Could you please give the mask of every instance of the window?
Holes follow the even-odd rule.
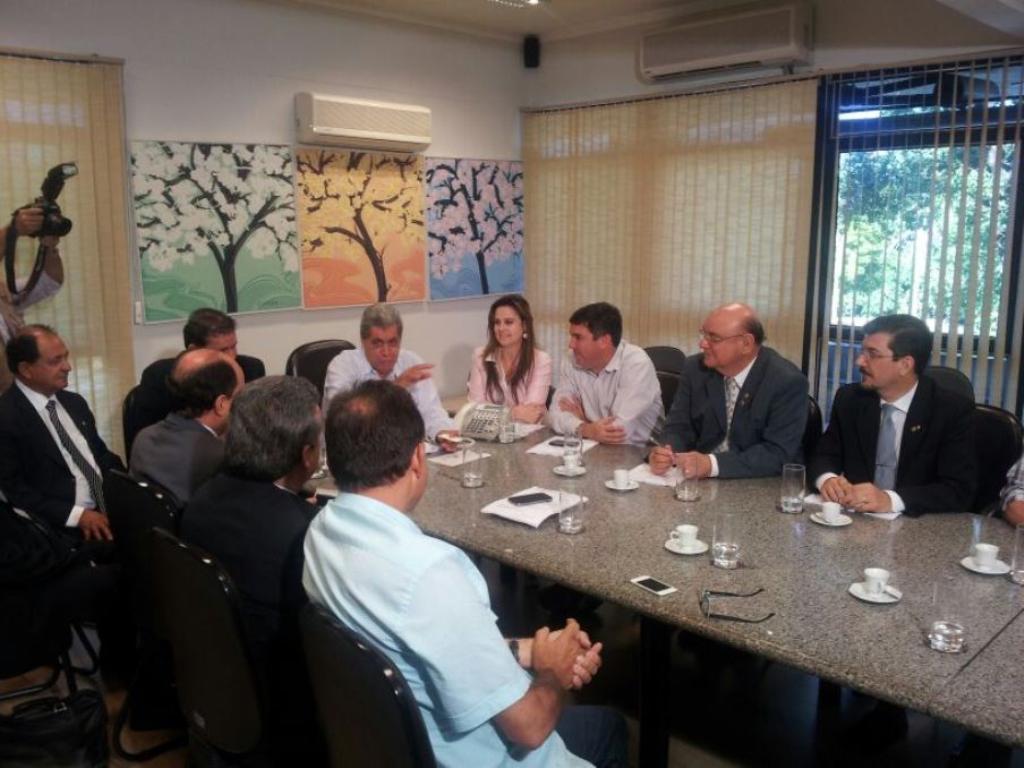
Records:
[[[906,313],[920,317],[935,331],[932,364],[957,368],[971,378],[979,401],[1019,410],[1020,352],[1020,215],[1019,172],[1021,60],[1017,57],[831,77],[825,80],[822,153],[821,246],[814,367],[819,400],[828,405],[837,387],[859,377],[854,363],[864,323],[881,314]]]

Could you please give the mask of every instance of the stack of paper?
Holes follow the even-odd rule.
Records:
[[[680,473],[677,467],[673,467],[663,475],[656,475],[651,471],[650,466],[646,463],[642,463],[630,470],[629,475],[630,479],[637,482],[658,486],[673,487],[680,477]]]
[[[876,513],[864,512],[863,515],[884,520],[896,520],[902,513],[898,512]],[[805,496],[804,500],[805,504],[808,504],[820,506],[824,500],[819,494],[810,494]],[[857,509],[848,508],[844,508],[843,512],[850,513],[857,512]]]
[[[512,505],[505,497],[489,504],[482,509],[482,513],[495,515],[512,521],[525,524],[537,528],[549,517],[556,514],[562,509],[566,509],[580,502],[580,496],[534,486],[513,494],[516,496],[535,493],[545,493],[552,497],[552,501],[521,506]]]
[[[555,436],[527,450],[527,453],[539,455],[553,456],[561,458],[563,456],[564,448],[561,444],[551,445],[551,440],[560,441],[564,438],[559,436]],[[585,439],[582,442],[582,449],[584,453],[597,445],[597,441]]]
[[[466,459],[463,458],[463,452],[460,450],[452,453],[431,457],[428,461],[442,466],[451,467],[456,467],[462,464],[490,457],[490,453],[473,450],[468,451]]]

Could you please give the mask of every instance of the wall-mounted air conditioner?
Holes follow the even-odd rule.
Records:
[[[757,67],[781,67],[808,62],[811,45],[811,9],[802,1],[773,6],[747,6],[696,16],[687,22],[659,32],[645,35],[640,42],[638,66],[641,78],[649,82],[686,75],[713,73],[731,69]]]
[[[430,145],[431,111],[425,107],[345,98],[304,92],[295,95],[297,143],[306,144],[326,144],[353,148],[408,153],[423,151]]]

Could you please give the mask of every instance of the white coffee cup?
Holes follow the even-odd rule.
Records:
[[[682,524],[675,527],[670,534],[670,538],[676,540],[680,546],[687,548],[693,546],[697,540],[698,526],[690,524]]]
[[[886,569],[874,567],[864,569],[864,573],[863,571],[865,588],[868,593],[877,595],[883,593],[890,576],[890,572]]]
[[[629,487],[629,471],[626,469],[615,469],[613,473],[613,483],[615,487],[621,489]]]
[[[998,546],[991,544],[980,542],[974,545],[973,552],[973,559],[976,566],[983,568],[989,568],[995,565],[999,550]]]
[[[574,471],[580,468],[580,458],[578,454],[567,454],[563,456],[563,468],[570,471]]]
[[[842,508],[840,504],[835,502],[826,501],[821,504],[821,516],[827,523],[836,523],[840,522],[842,515]]]

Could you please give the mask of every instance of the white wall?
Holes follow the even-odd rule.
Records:
[[[304,90],[425,105],[432,109],[434,141],[427,154],[492,159],[519,159],[518,108],[525,101],[523,71],[518,48],[419,28],[249,0],[40,0],[5,4],[0,29],[0,46],[125,58],[125,96],[128,139],[293,143],[293,93]],[[485,339],[487,299],[403,305],[406,345],[442,367],[437,382],[443,394],[463,393],[471,350]],[[301,342],[326,337],[357,339],[360,309],[280,312],[239,317],[241,350],[264,358],[270,372],[282,372],[288,352]],[[180,323],[135,326],[136,368],[181,349]]]
[[[962,52],[1018,46],[1022,42],[962,15],[934,0],[814,0],[815,26],[815,48],[809,70],[872,66],[925,59],[951,57]],[[636,53],[638,41],[646,29],[635,30],[542,45],[541,66],[528,75],[527,93],[530,106],[563,104],[676,91],[691,87],[700,81],[670,82],[652,86],[641,82],[636,75]]]

